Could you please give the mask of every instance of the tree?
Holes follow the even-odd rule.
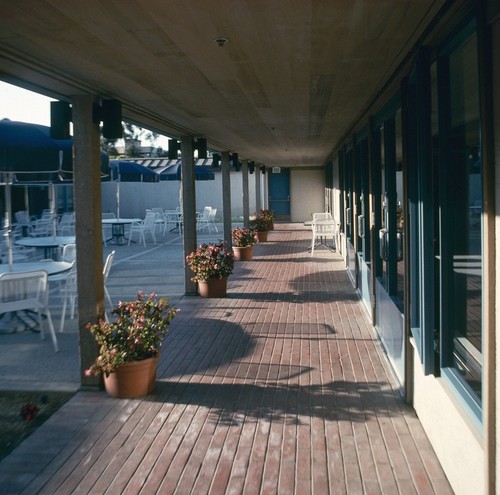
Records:
[[[154,149],[154,142],[158,139],[159,134],[137,126],[127,122],[122,122],[123,130],[123,138],[126,157],[136,157],[141,155],[141,142],[144,141],[151,143],[151,154],[156,155],[163,152],[162,148]],[[118,139],[108,139],[101,137],[101,149],[106,152],[111,156],[116,156],[119,154],[116,147]]]
[[[100,141],[100,146],[101,150],[105,151],[109,156],[117,156],[118,154],[118,150],[117,152],[116,145],[117,139],[108,139],[101,136]]]
[[[125,122],[124,125],[124,130],[125,152],[126,156],[136,156],[140,155],[140,151],[141,141],[147,141],[151,143],[152,147],[154,143],[158,138],[159,134],[153,132],[130,123]]]

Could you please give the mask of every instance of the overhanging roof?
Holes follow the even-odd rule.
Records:
[[[317,166],[323,164],[337,143],[400,63],[444,2],[429,0],[188,0],[176,1],[154,0],[17,0],[0,2],[0,78],[59,97],[90,93],[123,101],[125,118],[173,137],[185,135],[205,136],[211,149],[239,152],[239,159],[248,159],[270,166]],[[220,37],[228,40],[222,48],[213,40]]]

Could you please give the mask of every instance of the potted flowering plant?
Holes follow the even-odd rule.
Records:
[[[234,257],[232,252],[228,251],[224,242],[220,241],[219,243],[202,244],[194,251],[189,254],[186,258],[187,264],[194,273],[192,280],[198,282],[198,292],[203,297],[225,297],[227,289],[227,277],[232,273],[234,265]]]
[[[88,330],[93,334],[99,347],[99,354],[95,361],[86,371],[86,375],[103,375],[106,390],[112,397],[136,397],[149,394],[154,388],[156,380],[156,367],[163,339],[168,331],[170,322],[175,316],[178,310],[169,305],[167,298],[157,298],[155,292],[147,296],[140,290],[136,300],[127,302],[119,302],[118,306],[111,313],[117,316],[114,322],[100,321],[94,324],[87,324]]]
[[[233,252],[234,257],[236,260],[247,261],[251,260],[253,255],[253,247],[257,240],[255,231],[253,229],[237,227],[232,230]]]
[[[258,212],[257,216],[266,220],[269,222],[269,229],[267,230],[273,230],[274,228],[274,221],[276,217],[274,210],[268,209],[262,209]]]
[[[259,242],[263,242],[267,241],[267,234],[271,227],[271,222],[268,217],[257,214],[255,217],[249,220],[249,225],[251,229],[255,230]]]

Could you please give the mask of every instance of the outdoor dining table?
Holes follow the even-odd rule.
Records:
[[[47,236],[43,237],[27,237],[17,240],[16,244],[27,247],[44,248],[44,258],[57,259],[58,257],[58,250],[59,246],[62,246],[75,243],[75,236]]]
[[[49,276],[59,274],[67,271],[71,269],[72,263],[60,261],[52,261],[40,260],[29,262],[19,262],[11,264],[0,264],[0,274],[10,272],[28,272],[32,271],[43,270],[47,272]],[[15,328],[17,332],[26,330],[39,331],[37,320],[30,311],[23,311],[22,315],[17,311],[12,313],[6,313],[0,316],[3,321],[0,325],[0,333],[11,332],[16,320],[21,326]],[[3,320],[4,315],[8,315],[7,319]]]
[[[126,239],[125,236],[125,225],[131,224],[142,220],[139,218],[107,218],[102,220],[102,224],[112,226],[112,236],[110,239],[106,239],[106,242],[114,243],[118,245],[124,244]]]
[[[171,232],[178,229],[180,233],[181,231],[182,233],[182,225],[183,217],[182,212],[175,210],[166,210],[164,213],[166,221],[168,225],[173,224],[174,224],[174,227],[170,229],[170,233]]]
[[[11,264],[0,264],[0,273],[13,272],[23,272],[41,270],[45,270],[49,276],[65,272],[71,269],[72,263],[60,261],[54,261],[38,260],[40,261],[19,262]]]

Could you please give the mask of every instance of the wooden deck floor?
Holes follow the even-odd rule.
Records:
[[[299,225],[278,224],[266,243],[256,245],[254,262],[239,262],[229,282],[229,296],[225,299],[182,298],[177,306],[182,310],[173,322],[161,358],[156,393],[140,400],[109,399],[104,392],[80,392],[0,464],[0,494],[72,494],[76,493],[109,494],[343,494],[444,494],[453,493],[414,411],[402,401],[383,352],[348,278],[339,257],[322,248],[309,257],[309,232]]]

